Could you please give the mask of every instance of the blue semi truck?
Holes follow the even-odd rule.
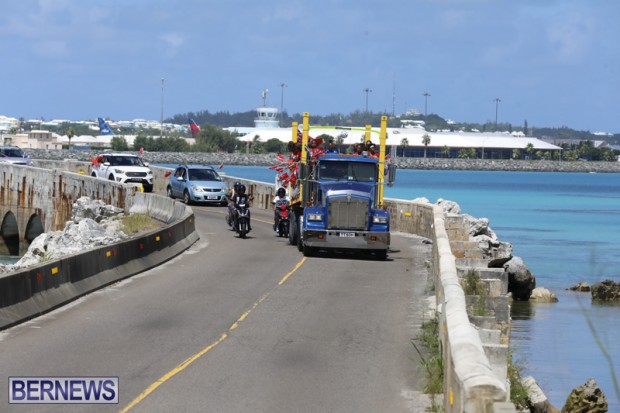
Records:
[[[311,256],[319,250],[355,251],[369,253],[381,260],[386,259],[390,243],[390,215],[383,203],[383,194],[384,184],[392,185],[395,175],[395,165],[385,166],[385,150],[387,117],[383,116],[380,131],[379,158],[371,157],[366,154],[355,156],[348,154],[323,154],[317,157],[311,157],[307,150],[308,134],[308,113],[304,113],[302,140],[302,152],[298,172],[299,178],[294,188],[289,188],[291,196],[291,219],[289,235],[289,242],[297,247],[307,256]],[[364,130],[368,140],[372,131],[369,125]],[[297,124],[292,127],[297,130]],[[345,128],[351,130],[356,128]]]

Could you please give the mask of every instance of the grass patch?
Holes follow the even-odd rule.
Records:
[[[478,272],[472,269],[469,269],[462,281],[463,288],[465,295],[473,295],[486,296],[486,289],[484,284],[481,280],[480,276]]]
[[[517,409],[527,409],[529,402],[528,392],[521,380],[521,374],[523,367],[521,364],[514,362],[512,351],[509,348],[508,353],[508,366],[507,373],[510,384],[510,401],[514,404]]]
[[[479,297],[473,305],[468,309],[472,316],[485,316],[489,315],[485,305],[486,300],[484,299],[488,296],[486,287],[484,282],[482,281],[478,272],[470,268],[461,282],[465,295],[473,296],[477,296]]]
[[[132,214],[124,216],[120,219],[122,224],[122,230],[127,234],[132,234],[147,230],[156,228],[156,225],[152,221],[151,217],[145,214]]]
[[[411,340],[411,342],[420,358],[422,366],[426,374],[426,383],[423,389],[423,392],[431,395],[431,402],[430,411],[438,413],[443,411],[442,406],[438,404],[435,395],[443,393],[444,368],[442,346],[439,337],[439,322],[436,315],[434,319],[422,324],[420,333],[416,338]],[[417,340],[425,350],[424,353],[416,343]]]

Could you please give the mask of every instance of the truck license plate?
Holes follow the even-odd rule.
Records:
[[[353,232],[340,232],[339,235],[341,237],[355,237],[355,233]]]
[[[208,196],[207,199],[210,200],[216,200],[219,198],[216,196]]]

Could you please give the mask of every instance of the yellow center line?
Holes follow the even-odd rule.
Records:
[[[128,405],[119,413],[126,413],[142,401],[168,380],[184,370],[223,341],[228,337],[228,333],[223,333],[217,340],[187,359],[157,380],[152,384]],[[307,260],[304,256],[298,264],[279,281],[277,286],[273,287],[270,291],[266,293],[257,300],[250,309],[243,313],[229,328],[229,333],[237,328],[257,306],[265,300],[276,287],[284,284],[301,266]]]

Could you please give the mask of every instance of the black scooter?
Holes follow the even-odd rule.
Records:
[[[235,210],[235,231],[239,234],[240,238],[245,238],[250,229],[250,219],[249,204],[249,200],[247,196],[240,196],[234,206]]]

